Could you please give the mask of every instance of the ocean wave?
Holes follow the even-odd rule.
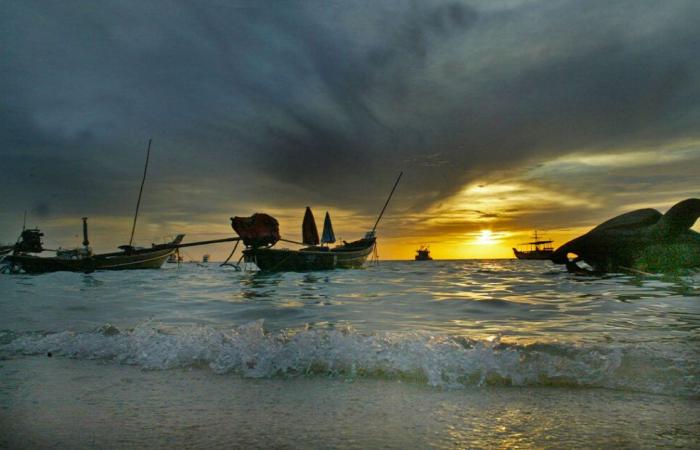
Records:
[[[502,343],[499,339],[479,340],[422,332],[362,334],[350,328],[292,330],[270,333],[265,330],[261,320],[238,327],[224,330],[206,326],[169,327],[152,323],[144,323],[131,330],[121,330],[108,324],[90,332],[62,332],[47,334],[26,334],[0,333],[0,358],[6,359],[26,355],[52,355],[80,359],[99,359],[156,370],[204,366],[219,374],[232,373],[251,378],[309,375],[325,375],[345,377],[376,377],[424,382],[432,386],[450,388],[487,385],[596,387],[695,397],[700,395],[700,364],[694,351],[660,343],[616,345],[552,343],[522,345]]]

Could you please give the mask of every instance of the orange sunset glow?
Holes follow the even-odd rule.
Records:
[[[700,448],[700,0],[101,0],[4,0],[0,16],[0,396],[0,449],[87,448],[250,449]]]

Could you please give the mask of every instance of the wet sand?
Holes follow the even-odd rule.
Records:
[[[217,375],[206,369],[147,370],[108,362],[34,356],[0,362],[0,445],[4,448],[223,448],[244,447],[267,448],[500,448],[504,447],[537,448],[643,448],[666,447],[697,448],[700,444],[700,400],[602,389],[566,388],[476,387],[452,390],[433,388],[420,383],[372,378],[350,380],[318,376],[281,379],[245,379],[233,374]]]

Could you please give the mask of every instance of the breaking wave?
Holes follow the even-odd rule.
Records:
[[[245,377],[290,377],[302,375],[326,375],[342,377],[373,377],[419,381],[436,387],[453,388],[488,385],[596,387],[695,397],[700,395],[700,366],[697,353],[690,348],[685,350],[659,343],[621,345],[544,343],[525,345],[501,343],[498,339],[487,341],[420,332],[362,334],[350,329],[309,329],[297,331],[266,332],[260,320],[239,327],[225,330],[205,326],[169,327],[146,322],[130,330],[120,330],[108,324],[94,331],[78,333],[69,331],[47,334],[16,334],[8,332],[0,335],[0,358],[48,354],[79,359],[99,359],[156,370],[204,366],[219,374],[232,373]]]

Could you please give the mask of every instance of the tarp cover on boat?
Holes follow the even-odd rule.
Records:
[[[304,244],[313,246],[319,244],[319,236],[317,228],[314,217],[310,208],[307,206],[304,217],[302,229],[303,241]]]
[[[231,217],[232,229],[242,238],[244,244],[248,247],[261,247],[274,245],[280,238],[278,221],[271,216],[263,213],[257,213],[249,217]]]
[[[328,212],[326,212],[323,229],[321,242],[325,244],[330,243],[335,243],[336,240],[332,226],[330,216]]]

